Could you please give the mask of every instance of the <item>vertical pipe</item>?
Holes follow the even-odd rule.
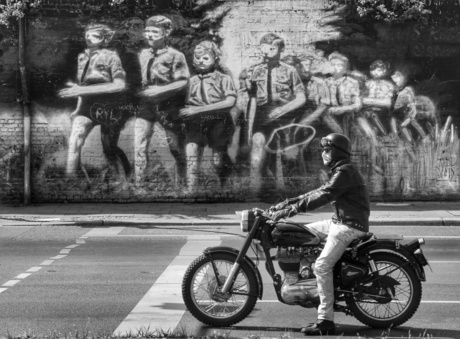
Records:
[[[26,34],[25,30],[26,26],[26,16],[19,19],[19,66],[22,94],[22,105],[24,129],[24,204],[28,206],[31,202],[31,150],[31,120],[29,96],[29,91],[27,79],[25,50],[26,46]]]

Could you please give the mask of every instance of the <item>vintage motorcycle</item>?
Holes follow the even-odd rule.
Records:
[[[263,297],[263,284],[258,267],[259,259],[265,259],[265,266],[272,279],[278,300],[285,304],[313,308],[319,306],[319,300],[313,266],[324,245],[317,236],[298,224],[273,220],[270,210],[253,209],[241,212],[241,229],[248,234],[240,250],[222,246],[203,249],[203,254],[192,262],[185,273],[182,284],[182,293],[185,304],[192,315],[201,322],[215,327],[230,326],[241,321],[251,313],[258,299]],[[401,244],[402,236],[392,236],[378,237],[368,232],[365,236],[352,242],[334,268],[335,311],[352,315],[365,325],[377,328],[397,327],[411,318],[419,306],[422,295],[422,287],[421,282],[426,280],[424,266],[429,265],[420,246],[425,243],[424,238],[416,239],[406,244]],[[273,261],[278,261],[279,267],[285,273],[283,278],[275,270]],[[256,263],[248,255],[249,248],[253,249],[256,255]]]

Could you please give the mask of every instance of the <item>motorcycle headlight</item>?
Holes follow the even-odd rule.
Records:
[[[255,215],[254,211],[250,210],[245,210],[241,212],[241,218],[240,223],[241,231],[244,232],[250,232],[255,220]]]

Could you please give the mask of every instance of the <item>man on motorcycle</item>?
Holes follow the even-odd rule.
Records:
[[[369,229],[369,217],[370,211],[367,185],[356,164],[351,162],[351,142],[345,135],[337,133],[332,133],[321,139],[323,163],[331,169],[329,180],[319,188],[294,198],[287,199],[271,208],[275,220],[292,216],[298,213],[314,210],[330,203],[334,206],[335,212],[331,219],[305,225],[309,230],[317,235],[322,241],[326,240],[324,248],[315,263],[314,272],[316,276],[320,300],[317,321],[302,328],[301,332],[307,335],[321,335],[334,334],[335,330],[334,317],[334,301],[333,268],[348,246],[352,241],[366,235]]]

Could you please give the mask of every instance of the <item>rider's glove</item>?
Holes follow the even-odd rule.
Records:
[[[287,208],[279,210],[280,211],[274,211],[272,214],[272,219],[275,221],[277,221],[283,218],[290,217],[291,217],[297,214],[297,209],[292,205],[288,205]]]

